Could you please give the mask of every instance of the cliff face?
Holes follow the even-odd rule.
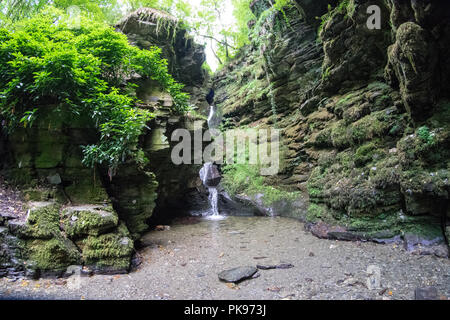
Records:
[[[197,44],[185,29],[181,28],[177,19],[163,12],[154,9],[146,8],[142,8],[124,17],[116,26],[117,30],[126,34],[131,44],[143,49],[148,49],[153,46],[161,48],[163,57],[167,59],[169,72],[179,82],[185,85],[185,91],[191,94],[191,103],[202,111],[207,110],[209,107],[204,98],[208,92],[205,87],[209,86],[210,81],[208,73],[201,67],[206,60],[204,46]],[[142,85],[143,89],[145,90],[146,85]]]
[[[309,209],[305,218],[316,236],[349,239],[379,239],[414,233],[429,239],[442,239],[441,217],[448,216],[450,119],[448,63],[450,15],[449,3],[442,1],[341,1],[334,10],[327,12],[327,1],[314,1],[315,12],[308,14],[310,2],[298,0],[295,6],[285,10],[287,19],[280,13],[269,15],[260,14],[268,7],[268,2],[262,0],[253,2],[252,7],[259,20],[253,25],[251,45],[245,47],[237,58],[216,75],[214,82],[218,96],[217,102],[230,127],[279,127],[283,132],[282,169],[278,175],[266,180],[273,185],[309,196]],[[369,5],[377,5],[381,10],[381,29],[370,30],[367,26]],[[321,23],[311,17],[324,15]]]
[[[145,79],[129,79],[139,86],[136,93],[141,102],[137,107],[152,110],[157,117],[149,122],[140,139],[140,144],[146,158],[150,160],[148,164],[131,162],[123,163],[114,173],[100,166],[94,169],[88,168],[82,164],[83,156],[81,146],[95,143],[99,137],[95,128],[88,127],[89,119],[75,119],[61,108],[60,112],[52,112],[57,106],[40,107],[42,116],[37,119],[31,128],[18,128],[10,135],[0,137],[0,148],[2,155],[3,174],[7,176],[9,182],[19,185],[25,206],[22,215],[9,214],[0,207],[0,275],[21,275],[36,276],[48,274],[63,274],[70,265],[82,265],[95,272],[104,273],[121,273],[130,269],[135,242],[149,227],[149,221],[156,208],[163,214],[171,202],[180,203],[197,187],[199,167],[193,166],[174,166],[171,161],[169,140],[175,128],[192,128],[193,119],[174,115],[171,111],[172,99],[153,81]],[[197,45],[190,39],[184,39],[185,30],[177,30],[175,38],[160,35],[159,30],[146,28],[155,24],[150,16],[145,19],[146,23],[138,26],[133,14],[125,21],[124,30],[132,32],[129,36],[132,43],[147,41],[144,47],[154,45],[163,47],[163,56],[170,61],[170,66],[178,80],[186,82],[188,91],[192,93],[192,103],[199,103],[200,97],[204,98],[202,86],[207,79],[202,66],[204,59],[203,47]],[[170,18],[162,13],[158,13],[166,27]]]

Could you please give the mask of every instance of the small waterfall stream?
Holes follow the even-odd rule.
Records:
[[[201,179],[205,187],[207,187],[209,192],[209,196],[208,197],[211,208],[211,219],[219,219],[224,218],[220,214],[218,204],[218,187],[220,183],[221,177],[220,173],[216,165],[211,162],[206,162],[203,166],[199,173]],[[213,138],[219,133],[219,127],[221,120],[217,113],[216,107],[212,104],[210,107],[210,113],[207,121],[210,132]]]
[[[219,216],[218,203],[218,192],[217,188],[219,181],[220,183],[220,178],[213,178],[212,175],[216,176],[218,172],[216,167],[213,163],[209,162],[204,164],[203,168],[200,171],[200,177],[204,184],[208,189],[209,193],[209,197],[208,197],[211,208],[212,214],[214,216]]]

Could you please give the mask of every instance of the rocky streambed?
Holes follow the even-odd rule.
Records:
[[[305,229],[301,222],[289,218],[245,217],[229,217],[219,222],[197,218],[188,218],[177,220],[168,228],[160,228],[145,235],[142,239],[143,246],[138,253],[140,264],[131,274],[117,275],[73,276],[67,279],[16,280],[6,278],[0,279],[0,299],[233,299],[294,299],[414,299],[418,288],[425,288],[435,299],[450,299],[450,260],[430,255],[419,255],[408,252],[399,244],[378,244],[370,242],[349,242],[318,239]],[[240,266],[254,267],[259,266],[258,271],[249,278],[237,283],[227,283],[219,280],[218,273]]]

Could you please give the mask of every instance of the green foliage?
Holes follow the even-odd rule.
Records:
[[[355,10],[355,5],[353,1],[351,0],[341,0],[339,4],[334,8],[329,4],[328,7],[328,12],[321,17],[316,17],[316,19],[321,20],[321,22],[318,31],[318,36],[320,37],[323,29],[325,25],[329,22],[334,15],[339,14],[345,14],[348,16],[352,16]]]
[[[48,4],[65,11],[72,7],[73,8],[78,7],[76,8],[90,17],[92,19],[101,22],[107,22],[111,24],[115,23],[119,19],[122,14],[122,9],[124,5],[127,5],[127,1],[109,0],[35,0],[31,1],[27,0],[7,0],[0,3],[0,19],[2,14],[9,20],[5,22],[6,25],[10,25],[19,20],[29,18],[45,9]]]
[[[417,130],[417,134],[420,139],[424,142],[429,145],[433,144],[434,140],[434,135],[432,134],[427,126],[422,126]]]
[[[99,129],[100,139],[98,144],[84,147],[84,163],[88,165],[103,164],[113,169],[129,157],[135,158],[139,151],[137,147],[138,139],[145,125],[154,116],[150,112],[133,108],[134,99],[128,88],[124,89],[126,82],[134,73],[158,81],[162,88],[170,93],[174,101],[174,111],[180,113],[187,112],[189,95],[182,92],[183,85],[176,82],[168,72],[167,61],[160,57],[161,50],[155,47],[148,50],[143,50],[130,46],[125,35],[116,32],[108,26],[83,17],[80,29],[72,29],[65,16],[61,11],[52,8],[32,18],[15,24],[11,30],[0,29],[0,115],[5,118],[11,131],[20,123],[28,127],[39,114],[40,106],[55,105],[54,112],[68,114],[68,118],[89,116],[92,125]]]
[[[250,9],[250,5],[253,0],[231,0],[234,7],[233,14],[236,20],[237,27],[237,31],[234,35],[234,41],[237,48],[239,48],[250,42],[249,41],[248,36],[249,31],[248,28],[248,23],[256,18]]]

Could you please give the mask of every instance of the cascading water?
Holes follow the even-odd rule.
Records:
[[[205,187],[207,187],[209,192],[209,197],[208,197],[211,208],[211,217],[214,219],[219,219],[221,218],[218,206],[218,188],[221,178],[220,173],[216,165],[211,162],[206,162],[203,166],[199,173],[201,179]],[[210,113],[208,119],[208,126],[212,137],[216,136],[219,132],[219,126],[221,121],[219,116],[217,114],[215,105],[210,105]]]
[[[203,168],[200,171],[200,177],[203,183],[208,189],[209,193],[209,197],[208,197],[211,208],[212,214],[214,216],[219,216],[218,203],[218,192],[217,187],[220,182],[220,175],[216,166],[213,163],[209,162],[204,164]]]

